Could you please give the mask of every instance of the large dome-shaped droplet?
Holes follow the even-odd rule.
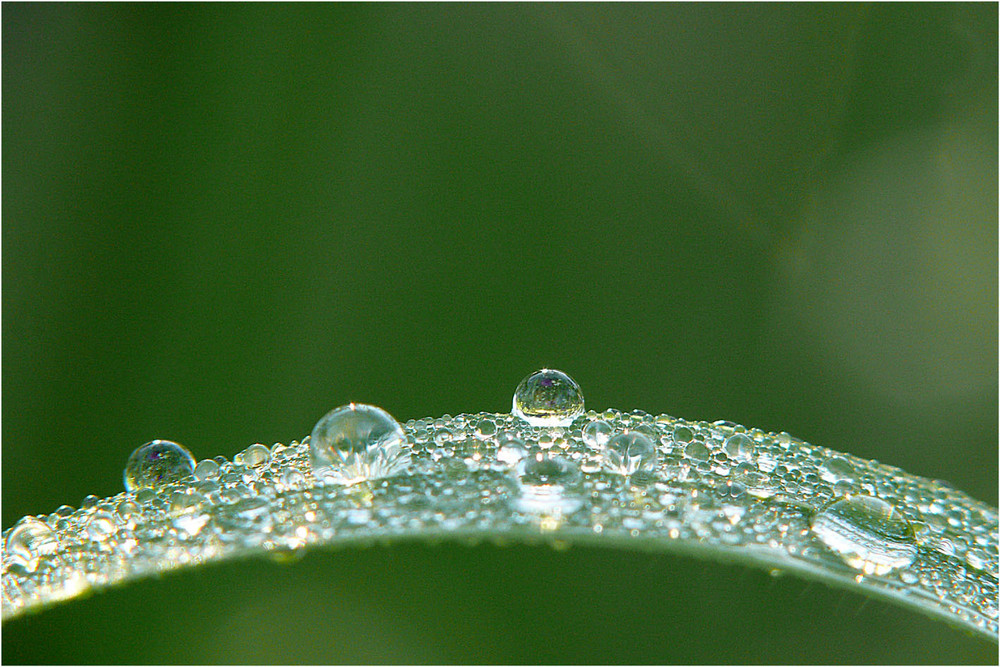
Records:
[[[310,437],[310,460],[315,476],[325,482],[349,485],[364,480],[372,480],[391,476],[402,472],[410,463],[410,454],[406,448],[403,429],[390,414],[376,406],[352,403],[333,410],[320,419],[314,428]]]
[[[917,554],[913,528],[896,507],[880,498],[869,496],[853,496],[837,500],[828,505],[814,517],[811,528],[814,535],[852,567],[868,574],[884,574],[894,569],[906,566],[913,562]]]
[[[656,446],[649,437],[639,431],[631,431],[613,436],[606,444],[603,453],[603,464],[606,469],[616,474],[625,475],[630,475],[640,470],[652,470],[655,466],[657,459]]]
[[[155,489],[167,484],[178,482],[193,474],[196,464],[195,459],[187,449],[177,443],[165,440],[155,440],[139,447],[129,456],[124,473],[124,483],[127,491],[135,491],[146,488]]]
[[[566,374],[558,370],[542,369],[525,377],[518,385],[513,397],[512,414],[535,426],[568,426],[584,412],[584,397],[578,384]]]

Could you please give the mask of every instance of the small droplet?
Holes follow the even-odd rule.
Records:
[[[410,464],[410,455],[405,446],[405,436],[402,428],[389,413],[376,406],[352,403],[332,410],[318,421],[310,437],[310,459],[315,476],[325,482],[349,485],[365,480],[373,480],[399,474]]]
[[[477,424],[475,434],[478,439],[487,439],[493,436],[496,432],[496,426],[494,422],[487,419],[483,419]]]
[[[217,479],[220,474],[220,466],[214,459],[206,459],[197,463],[193,473],[198,480],[204,481]]]
[[[525,377],[518,385],[513,397],[512,414],[535,426],[568,426],[584,412],[584,397],[578,384],[563,372],[551,369],[542,369]]]
[[[737,461],[746,461],[752,458],[754,450],[754,445],[752,440],[748,436],[738,433],[727,438],[724,445],[724,450],[729,457]]]
[[[154,489],[170,483],[178,482],[192,474],[195,467],[195,460],[189,451],[177,443],[165,440],[155,440],[139,447],[132,453],[127,462],[124,474],[124,483],[127,491],[135,491],[146,488]]]
[[[259,443],[251,445],[234,457],[234,462],[253,468],[266,466],[271,461],[271,454],[269,449],[264,445]]]
[[[8,534],[4,546],[7,557],[13,557],[24,564],[29,571],[34,571],[40,557],[55,553],[58,549],[58,538],[55,532],[45,523],[31,516],[25,518],[12,528]]]
[[[897,508],[882,499],[872,496],[859,495],[840,499],[828,505],[813,518],[811,529],[814,535],[852,567],[865,573],[880,575],[912,563],[917,554],[913,528]]]
[[[497,460],[509,466],[513,466],[523,459],[527,456],[527,450],[524,442],[517,438],[505,438],[502,444],[497,451],[496,456]]]
[[[627,476],[641,470],[652,470],[655,466],[657,459],[656,447],[651,439],[638,431],[617,434],[608,441],[604,451],[603,464],[606,469],[613,473]]]
[[[539,452],[520,461],[516,467],[520,493],[514,505],[521,511],[556,516],[572,513],[583,506],[583,500],[577,495],[581,478],[579,467],[571,461],[549,451]]]
[[[710,457],[710,452],[707,446],[703,442],[697,441],[692,441],[685,447],[684,454],[689,458],[700,461],[707,461]]]
[[[141,511],[140,505],[136,502],[127,498],[118,503],[115,511],[117,515],[122,522],[127,522],[134,521],[135,516]]]
[[[582,438],[586,444],[595,449],[602,449],[611,437],[613,430],[609,423],[603,420],[597,420],[587,423],[582,430]]]
[[[834,483],[844,481],[848,482],[853,481],[855,473],[853,465],[849,460],[841,456],[833,456],[823,462],[820,468],[820,476],[827,482]]]
[[[692,441],[693,437],[693,432],[689,427],[683,426],[675,426],[673,430],[673,439],[679,443],[687,443]]]
[[[569,482],[576,481],[579,477],[578,468],[570,461],[558,455],[546,453],[538,453],[524,460],[524,465],[519,467],[521,483],[533,486],[540,486],[563,485]]]
[[[207,499],[201,494],[197,492],[188,493],[182,492],[176,492],[171,498],[169,510],[172,515],[190,514],[200,511]]]
[[[112,514],[104,511],[98,511],[90,519],[86,528],[86,534],[91,540],[98,541],[103,541],[110,535],[117,531],[117,525]]]
[[[282,474],[281,479],[283,485],[288,488],[297,489],[304,487],[306,480],[304,475],[298,470],[294,468],[289,468]]]

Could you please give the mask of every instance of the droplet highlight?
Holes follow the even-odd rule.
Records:
[[[310,437],[310,460],[315,476],[323,482],[350,485],[365,480],[373,480],[392,476],[403,472],[410,464],[410,454],[405,446],[405,436],[402,428],[388,412],[376,406],[352,403],[332,410],[319,420]]]
[[[534,426],[568,426],[584,412],[584,397],[578,384],[566,374],[560,371],[551,369],[542,369],[527,376],[520,382],[515,391],[512,404],[512,414]]]
[[[812,519],[811,531],[823,544],[836,553],[850,566],[867,574],[882,575],[898,568],[910,565],[917,556],[913,527],[895,506],[877,497],[860,495],[839,499],[829,504]]]
[[[155,440],[139,447],[129,456],[124,473],[124,484],[127,491],[137,491],[141,489],[155,489],[171,483],[176,483],[193,474],[196,464],[194,458],[188,450],[179,444],[168,440]]]

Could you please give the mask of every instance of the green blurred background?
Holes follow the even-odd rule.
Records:
[[[980,499],[997,504],[997,4],[488,4],[3,4],[2,518],[5,529],[20,517],[120,491],[123,462],[134,447],[156,437],[181,441],[200,458],[304,436],[326,410],[350,400],[378,403],[399,419],[508,409],[515,383],[538,366],[560,367],[582,384],[588,405],[733,421],[775,430],[950,482]],[[995,647],[914,615],[818,585],[670,557],[596,550],[407,545],[311,555],[288,568],[256,561],[144,582],[3,626],[6,662],[995,662]]]

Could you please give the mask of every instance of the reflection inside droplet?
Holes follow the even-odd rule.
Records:
[[[518,385],[513,397],[512,414],[535,426],[567,426],[584,412],[584,397],[578,384],[563,372],[551,369],[542,369],[525,377]]]
[[[917,554],[913,528],[897,508],[882,499],[871,496],[854,496],[837,500],[827,506],[813,518],[811,528],[814,535],[852,567],[868,574],[884,574],[894,569],[906,566],[913,562]]]

